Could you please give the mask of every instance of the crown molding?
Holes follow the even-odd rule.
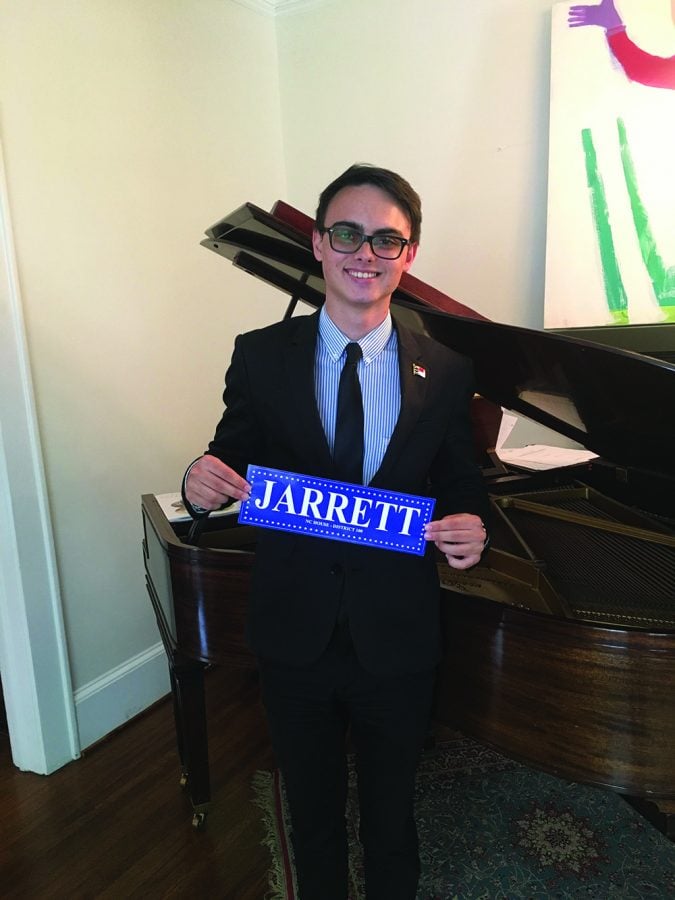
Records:
[[[276,0],[233,0],[231,1],[256,12],[268,16],[274,16],[276,11]]]
[[[232,0],[237,4],[245,7],[265,16],[273,17],[300,12],[326,4],[326,0]]]

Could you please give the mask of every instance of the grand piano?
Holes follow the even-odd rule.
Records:
[[[487,479],[493,510],[491,548],[480,565],[462,574],[449,568],[439,556],[445,653],[438,675],[435,719],[521,762],[567,779],[596,785],[622,793],[673,838],[675,815],[675,364],[667,360],[571,337],[495,323],[406,273],[393,299],[399,319],[474,359],[477,393],[474,418],[477,456]],[[170,524],[153,495],[142,497],[146,582],[169,661],[182,780],[190,792],[196,828],[203,824],[210,798],[203,672],[210,664],[255,667],[243,638],[248,582],[255,553],[256,529],[238,525],[235,514]],[[207,230],[203,245],[289,296],[285,316],[312,311],[325,299],[321,269],[311,253],[312,219],[280,201],[270,213],[248,203]],[[537,473],[505,468],[493,451],[502,406],[541,423],[598,454],[592,463]]]

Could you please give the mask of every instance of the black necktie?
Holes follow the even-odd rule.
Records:
[[[361,388],[357,372],[357,365],[362,356],[362,352],[358,343],[349,343],[346,347],[346,359],[341,375],[339,384],[333,457],[338,476],[343,481],[360,484],[363,480],[364,428],[364,421]]]

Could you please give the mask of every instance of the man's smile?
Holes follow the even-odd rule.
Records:
[[[358,270],[352,269],[346,269],[346,273],[351,277],[359,279],[370,279],[375,278],[379,276],[379,272]]]

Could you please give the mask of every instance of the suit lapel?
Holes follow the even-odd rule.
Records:
[[[318,334],[319,312],[309,316],[297,317],[297,331],[284,349],[285,376],[288,387],[286,394],[291,405],[292,415],[298,422],[298,439],[309,456],[318,456],[321,465],[325,468],[331,465],[331,456],[316,402],[314,379],[316,345]]]
[[[398,420],[382,462],[371,482],[373,486],[386,479],[389,472],[396,463],[401,450],[407,441],[417,422],[424,406],[427,389],[427,382],[420,347],[413,332],[397,323],[399,366],[401,385],[401,407]],[[421,372],[414,369],[421,366]]]

